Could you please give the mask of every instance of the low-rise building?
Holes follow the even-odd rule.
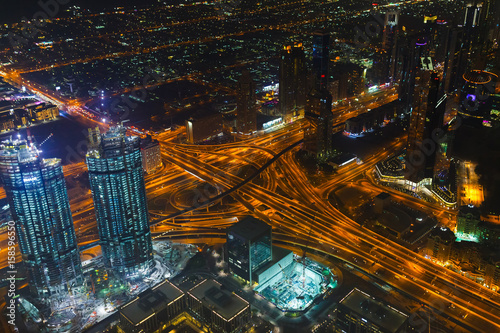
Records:
[[[200,111],[194,114],[190,119],[186,120],[186,130],[188,144],[189,143],[193,144],[216,137],[222,133],[222,114],[218,112],[211,112],[203,110],[205,111]]]
[[[374,297],[356,288],[355,288],[339,302],[337,310],[336,328],[336,332],[340,333],[357,332],[368,332],[391,333],[405,332],[408,328],[408,315],[396,309],[392,306],[374,298]]]
[[[216,281],[211,279],[206,279],[201,282],[192,288],[187,292],[189,309],[195,318],[207,324],[211,332],[218,333],[230,333],[243,332],[243,327],[250,321],[250,307],[248,302],[236,294],[229,291]]]
[[[119,313],[120,322],[118,328],[118,333],[137,333],[162,332],[170,326],[170,322],[184,311],[185,307],[185,294],[178,288],[167,280],[160,284],[139,294],[136,298],[120,308]]]

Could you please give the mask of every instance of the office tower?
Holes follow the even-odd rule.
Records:
[[[464,64],[467,58],[467,53],[463,47],[462,41],[464,34],[463,28],[452,28],[448,27],[446,35],[446,42],[443,48],[446,55],[443,72],[443,92],[450,93],[460,87],[464,68]]]
[[[0,174],[14,221],[21,254],[28,273],[30,290],[39,296],[45,297],[66,291],[83,282],[82,270],[68,197],[60,159],[41,159],[40,153],[34,145],[23,140],[9,140],[3,142],[0,151]]]
[[[255,83],[251,77],[249,70],[244,70],[237,84],[237,131],[246,134],[250,134],[256,131],[257,129],[256,119],[257,115],[255,88]]]
[[[407,36],[401,44],[402,68],[401,78],[399,88],[399,99],[401,103],[402,113],[407,114],[411,113],[412,107],[416,73],[420,66],[420,58],[427,58],[429,54],[428,38],[423,34],[420,35],[412,36]]]
[[[315,81],[314,86],[319,90],[323,90],[328,88],[328,77],[329,73],[328,69],[329,61],[329,52],[330,46],[329,44],[330,40],[329,35],[326,31],[322,30],[316,30],[313,35],[313,72]]]
[[[463,85],[460,92],[460,103],[458,113],[470,122],[471,122],[481,126],[483,118],[489,115],[491,111],[492,97],[495,93],[496,83],[498,79],[497,75],[492,73],[478,70],[473,70],[463,75]]]
[[[281,53],[279,77],[279,106],[281,116],[287,121],[293,117],[298,115],[300,109],[305,106],[306,94],[306,75],[305,56],[302,44],[291,45],[285,46]]]
[[[313,89],[309,95],[307,100],[305,117],[309,120],[309,125],[304,130],[304,149],[313,154],[320,160],[325,160],[331,155],[332,149],[332,138],[333,116],[331,108],[332,102],[332,96],[328,91],[324,90],[320,91]]]
[[[369,332],[392,333],[399,333],[406,332],[409,328],[409,316],[406,314],[362,291],[355,288],[339,302],[337,309],[337,317],[335,325],[336,329],[335,332]]]
[[[98,129],[89,132],[89,149],[87,153],[86,160],[98,226],[101,247],[106,266],[112,269],[119,275],[126,277],[132,277],[139,273],[145,273],[152,263],[152,245],[141,155],[139,137],[126,135],[126,129],[122,126],[111,127],[106,133],[101,134]]]
[[[272,228],[264,222],[250,216],[248,216],[227,229],[227,239],[226,246],[228,266],[229,270],[238,276],[251,283],[253,280],[253,273],[264,265],[272,260]]]
[[[416,183],[425,178],[432,178],[437,147],[432,142],[432,134],[434,130],[442,127],[442,115],[438,112],[445,112],[441,104],[438,111],[435,109],[438,104],[439,80],[437,73],[433,71],[432,60],[428,57],[422,57],[421,62],[420,69],[416,71],[415,83],[409,129],[406,153],[405,174],[405,178]]]
[[[424,140],[429,143],[427,149],[425,150],[426,154],[426,159],[424,175],[425,178],[434,178],[434,174],[437,154],[440,149],[438,143],[444,140],[443,124],[444,120],[444,115],[446,110],[447,94],[440,93],[441,82],[437,72],[432,72],[431,74],[427,96],[427,108],[425,118]],[[435,142],[431,146],[430,142]]]
[[[395,71],[398,54],[397,42],[398,38],[398,34],[399,12],[392,11],[385,14],[383,37],[383,42],[382,47],[385,54],[384,65],[385,63],[383,77],[385,81],[383,82],[393,82],[395,78]]]

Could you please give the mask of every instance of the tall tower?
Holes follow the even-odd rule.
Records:
[[[426,140],[431,138],[433,131],[442,127],[443,117],[440,113],[444,111],[444,107],[442,107],[442,101],[438,99],[440,80],[433,68],[428,62],[426,57],[421,59],[421,65],[416,73],[415,84],[408,136],[406,156],[406,178],[416,183],[425,178],[432,178],[435,160],[437,146],[428,147],[432,140]]]
[[[249,70],[244,70],[238,82],[237,89],[237,131],[246,134],[251,134],[257,130],[256,118],[257,112],[255,90],[255,83],[251,77]]]
[[[97,220],[101,246],[106,265],[119,275],[125,277],[131,277],[145,273],[152,264],[152,243],[150,229],[139,137],[126,135],[126,129],[122,126],[111,127],[105,134],[100,134],[98,129],[90,133],[90,143],[86,158],[91,188]]]
[[[309,126],[304,129],[304,148],[311,153],[315,154],[318,159],[324,160],[331,156],[332,148],[332,138],[333,116],[331,108],[332,102],[332,95],[326,90],[320,90],[313,89],[311,93],[308,96],[305,115],[309,122]]]
[[[60,159],[43,159],[39,156],[39,152],[34,145],[23,140],[9,140],[3,142],[0,151],[0,174],[10,207],[23,260],[28,272],[30,291],[42,297],[49,296],[63,292],[83,282],[83,275],[70,206]]]
[[[279,89],[280,113],[282,117],[286,120],[298,115],[299,109],[305,107],[306,91],[306,74],[305,57],[303,47],[301,43],[291,46],[289,45],[284,47],[281,54],[280,65]]]
[[[326,31],[322,30],[316,30],[313,35],[313,71],[315,83],[315,87],[319,90],[327,89],[328,85],[328,79],[329,73],[328,69],[329,61],[329,42],[330,40],[329,35]]]
[[[399,100],[401,101],[403,113],[408,114],[411,112],[412,108],[413,96],[415,89],[415,80],[418,68],[420,67],[421,58],[427,58],[429,51],[428,38],[422,33],[421,35],[409,36],[405,42],[402,50],[402,70],[399,88]]]
[[[392,11],[385,14],[383,37],[383,43],[382,47],[385,53],[385,60],[384,77],[387,81],[385,82],[393,82],[395,78],[395,72],[397,57],[398,57],[397,50],[398,28],[399,16],[399,12]]]

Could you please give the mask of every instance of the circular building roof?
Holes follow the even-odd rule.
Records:
[[[468,72],[463,75],[464,80],[465,80],[474,84],[485,84],[491,81],[494,74],[487,72],[478,70],[474,70],[469,72]]]

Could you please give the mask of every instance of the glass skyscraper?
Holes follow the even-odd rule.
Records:
[[[140,138],[136,136],[127,136],[125,128],[121,126],[111,127],[106,133],[101,134],[98,129],[90,131],[89,140],[89,148],[86,158],[88,168],[90,183],[98,225],[101,246],[106,265],[120,275],[126,277],[132,277],[140,273],[144,273],[152,264],[152,243],[150,229],[140,146]]]
[[[5,190],[16,229],[17,237],[22,257],[28,273],[30,290],[40,296],[50,296],[67,290],[83,281],[82,270],[68,197],[60,159],[43,159],[39,156],[39,152],[34,145],[23,140],[9,140],[2,143],[0,151],[0,175]]]
[[[251,216],[248,216],[243,219],[226,230],[227,238],[226,247],[229,270],[240,277],[252,283],[254,272],[272,260],[272,229],[268,224]]]

